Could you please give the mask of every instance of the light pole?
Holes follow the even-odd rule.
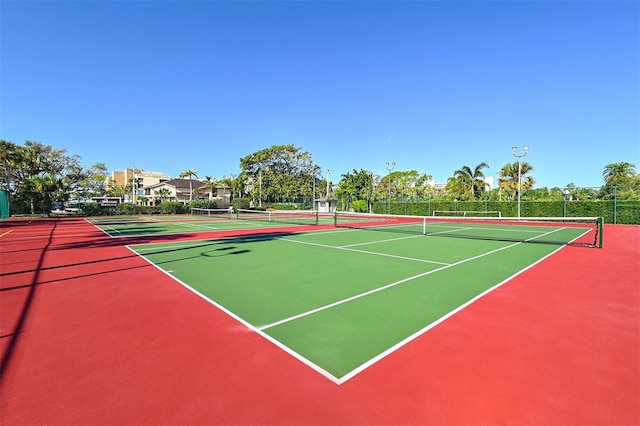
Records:
[[[135,169],[135,165],[133,165],[132,172],[132,180],[131,178],[132,186],[132,204],[135,204],[135,200],[136,182]]]
[[[524,150],[524,154],[518,155],[517,152],[517,147],[512,147],[512,151],[514,156],[518,158],[518,189],[517,210],[517,217],[520,218],[521,193],[521,166],[522,160],[521,162],[522,157],[526,156],[529,148],[526,144],[523,148]]]
[[[563,218],[566,218],[567,214],[567,199],[570,193],[570,189],[566,189],[563,191],[564,195],[564,203],[563,214]]]
[[[262,173],[260,169],[259,174],[259,206],[261,209],[262,205]]]
[[[314,165],[312,172],[313,170],[313,180],[312,187],[313,185],[312,194],[312,211],[315,210],[315,194],[316,176],[316,169]]]
[[[390,209],[391,189],[391,182],[390,175],[391,171],[395,169],[396,163],[394,162],[390,162],[392,163],[386,162],[386,167],[388,171],[388,214],[390,214]]]
[[[328,168],[327,171],[326,181],[327,189],[327,200],[329,199],[330,195],[330,172],[331,172]]]

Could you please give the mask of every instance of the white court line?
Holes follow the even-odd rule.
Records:
[[[519,245],[523,242],[518,242],[513,244],[496,249],[450,264],[444,264],[445,266],[394,282],[378,288],[338,301],[285,319],[258,327],[258,329],[263,330],[279,325],[337,306],[360,298],[398,285],[409,281],[465,263]],[[286,241],[323,246],[321,244],[305,243],[299,241],[282,239]],[[325,246],[326,248],[343,249],[339,247]],[[545,234],[529,239],[532,240],[540,237]],[[547,233],[548,234],[558,231],[554,230]],[[369,253],[372,254],[380,254],[376,253]]]
[[[453,233],[461,231],[466,231],[475,228],[455,228],[453,229],[444,231],[430,232],[429,231],[428,235],[437,235],[442,234]]]
[[[219,229],[215,227],[211,227],[204,225],[194,224],[186,223],[182,223],[178,222],[180,223],[176,223],[176,225],[181,226],[183,226],[198,229],[212,230]]]
[[[404,260],[408,260],[420,262],[427,263],[442,265],[451,265],[445,262],[432,261],[423,259],[413,258],[402,256],[388,254],[369,251],[354,249],[347,246],[334,246],[322,244],[289,239],[287,238],[279,238],[279,240],[301,244],[316,246],[333,249],[340,250],[369,254],[379,256],[395,258]]]
[[[141,257],[147,262],[192,292],[216,307],[245,326],[249,330],[255,332],[281,349],[311,368],[337,385],[341,385],[385,357],[408,343],[482,297],[543,260],[562,248],[561,247],[531,265],[483,292],[435,321],[428,324],[422,329],[396,344],[339,378],[335,376],[263,331],[271,327],[341,304],[413,279],[446,269],[496,252],[514,247],[523,244],[518,242],[513,244],[494,250],[421,274],[388,285],[384,287],[351,297],[335,303],[270,324],[258,327],[248,322],[208,297],[194,289],[134,250],[129,245],[127,248]],[[342,249],[338,247],[307,243],[313,245],[321,246],[334,249]],[[286,241],[303,243],[299,241],[282,239]],[[540,235],[529,239],[533,240],[544,235]],[[153,249],[158,249],[157,244]],[[175,247],[176,243],[170,246]]]
[[[242,324],[249,330],[258,334],[285,352],[297,359],[334,383],[340,385],[340,380],[324,369],[291,349],[276,339],[264,332],[234,313],[212,299],[201,293],[193,288],[170,273],[171,271],[166,271],[137,252],[129,246],[125,246],[131,251],[151,265],[166,275],[170,277],[188,290],[195,294]]]
[[[212,239],[207,239],[191,240],[173,243],[162,242],[158,243],[150,243],[132,244],[131,246],[136,248],[137,251],[142,252],[154,251],[158,250],[178,248],[193,248],[201,246],[214,245],[224,243],[237,242],[241,240],[240,242],[254,242],[269,239],[269,234],[257,234],[255,235],[234,236],[222,237],[215,237]],[[144,246],[149,248],[138,247],[139,246]]]
[[[424,237],[424,235],[420,234],[416,235],[413,235],[404,237],[392,238],[393,239],[380,240],[368,242],[352,244],[340,246],[342,248],[346,248],[365,245],[380,243],[393,241],[409,239],[420,237]]]
[[[401,348],[420,336],[469,306],[486,295],[492,292],[517,276],[541,262],[563,248],[565,246],[560,246],[555,250],[539,259],[532,264],[510,276],[464,303],[436,320],[428,324],[424,327],[386,350],[382,352],[338,379],[335,382],[339,385],[349,380],[361,372],[365,370],[390,354]],[[517,243],[517,245],[522,243]]]
[[[437,272],[495,253],[518,245],[523,243],[519,242],[513,244],[486,252],[479,255],[464,259],[454,263],[432,270],[403,279],[369,291],[314,309],[276,322],[258,327],[261,331],[297,319],[349,302],[377,292],[387,289],[412,280]]]

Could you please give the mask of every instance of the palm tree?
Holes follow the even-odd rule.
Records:
[[[115,196],[120,198],[120,202],[124,200],[124,196],[128,193],[127,186],[122,186],[117,184],[115,180],[109,177],[108,190],[106,191],[106,195],[111,196]]]
[[[205,189],[209,190],[210,195],[209,196],[210,201],[213,197],[213,193],[216,187],[217,183],[215,179],[209,176],[205,176]]]
[[[197,187],[195,188],[194,188],[192,192],[196,197],[197,198],[199,198],[200,191],[202,190],[202,187]]]
[[[466,194],[468,190],[467,185],[464,181],[462,177],[448,177],[446,185],[445,190],[448,196],[452,198],[459,199],[461,194]]]
[[[357,183],[357,179],[356,175],[357,173],[354,168],[354,174],[348,173],[342,174],[341,179],[336,190],[335,195],[340,195],[343,203],[343,209],[350,207],[351,203],[356,200],[359,190]],[[345,200],[347,204],[345,207]]]
[[[484,181],[485,176],[482,171],[483,168],[487,168],[490,166],[485,162],[478,164],[473,171],[467,166],[463,166],[461,169],[454,171],[454,177],[459,178],[463,185],[466,190],[470,192],[470,200],[473,200],[474,196],[474,192],[477,190],[484,190],[485,186]]]
[[[45,215],[49,216],[51,209],[51,193],[56,191],[62,187],[62,181],[51,174],[43,176],[39,176],[32,179],[33,186],[34,190],[43,195],[43,207]],[[32,210],[32,214],[35,213],[33,198],[31,204]]]
[[[162,203],[171,197],[171,191],[167,188],[161,188],[157,190],[154,191],[154,195],[159,197]]]
[[[635,174],[635,165],[631,163],[627,162],[619,162],[617,163],[611,163],[605,166],[603,173],[603,177],[605,186],[614,186],[627,185],[629,181]]]
[[[232,174],[224,178],[219,182],[223,185],[231,189],[232,191],[231,195],[234,196],[242,197],[242,188],[244,187],[245,183],[243,179],[242,174],[239,177]],[[263,173],[262,178],[265,178],[265,175]],[[226,194],[226,189],[225,192]]]
[[[500,171],[498,182],[500,188],[514,194],[508,198],[512,200],[517,197],[519,179],[520,181],[520,191],[525,190],[532,189],[536,182],[534,178],[530,176],[524,176],[528,173],[534,170],[533,166],[529,163],[523,161],[520,165],[520,180],[518,175],[519,165],[517,161],[516,162],[505,165]]]
[[[193,190],[192,185],[192,177],[198,178],[198,176],[195,170],[189,169],[184,171],[178,176],[181,178],[189,177],[190,191],[190,201],[192,201]]]

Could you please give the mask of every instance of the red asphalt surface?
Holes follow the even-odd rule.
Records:
[[[0,318],[2,362],[0,397],[0,422],[3,426],[16,425],[636,425],[640,424],[640,226],[605,225],[604,249],[565,247],[345,383],[338,386],[251,331],[122,246],[125,240],[111,239],[81,218],[0,222]]]

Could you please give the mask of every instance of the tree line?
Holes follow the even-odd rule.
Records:
[[[81,156],[67,154],[66,149],[58,149],[40,142],[26,140],[22,146],[9,141],[0,140],[0,170],[1,188],[9,192],[12,210],[25,213],[50,213],[52,203],[65,203],[72,197],[79,199],[86,199],[96,196],[105,195],[105,182],[107,175],[107,166],[103,163],[97,163],[88,167],[81,165]]]
[[[493,198],[512,200],[517,198],[519,190],[532,199],[541,200],[568,196],[572,199],[589,199],[617,197],[623,199],[640,200],[640,176],[631,162],[608,163],[603,169],[603,186],[599,188],[578,188],[570,182],[566,188],[534,188],[536,181],[532,174],[534,167],[526,161],[507,163],[500,169],[496,188],[489,190],[483,170],[490,166],[484,161],[473,167],[465,165],[454,171],[444,187],[435,187],[432,175],[414,170],[404,171],[391,171],[385,175],[376,175],[370,171],[361,169],[342,174],[335,185],[331,180],[330,171],[314,163],[311,154],[293,144],[272,146],[250,154],[240,159],[240,174],[217,179],[205,175],[205,187],[211,189],[220,184],[232,189],[233,198],[247,200],[254,207],[277,202],[286,202],[303,198],[308,200],[325,197],[335,197],[341,200],[341,208],[368,211],[374,201],[395,199],[414,200],[441,197],[463,201]],[[64,204],[72,199],[84,200],[103,195],[120,196],[130,192],[135,182],[130,182],[123,187],[107,184],[107,166],[102,162],[86,167],[82,165],[80,156],[34,141],[26,141],[21,145],[0,139],[0,178],[3,189],[9,192],[13,210],[34,213],[49,213],[52,203]],[[179,176],[190,180],[199,179],[198,171],[186,168]],[[197,195],[192,186],[190,199]]]

